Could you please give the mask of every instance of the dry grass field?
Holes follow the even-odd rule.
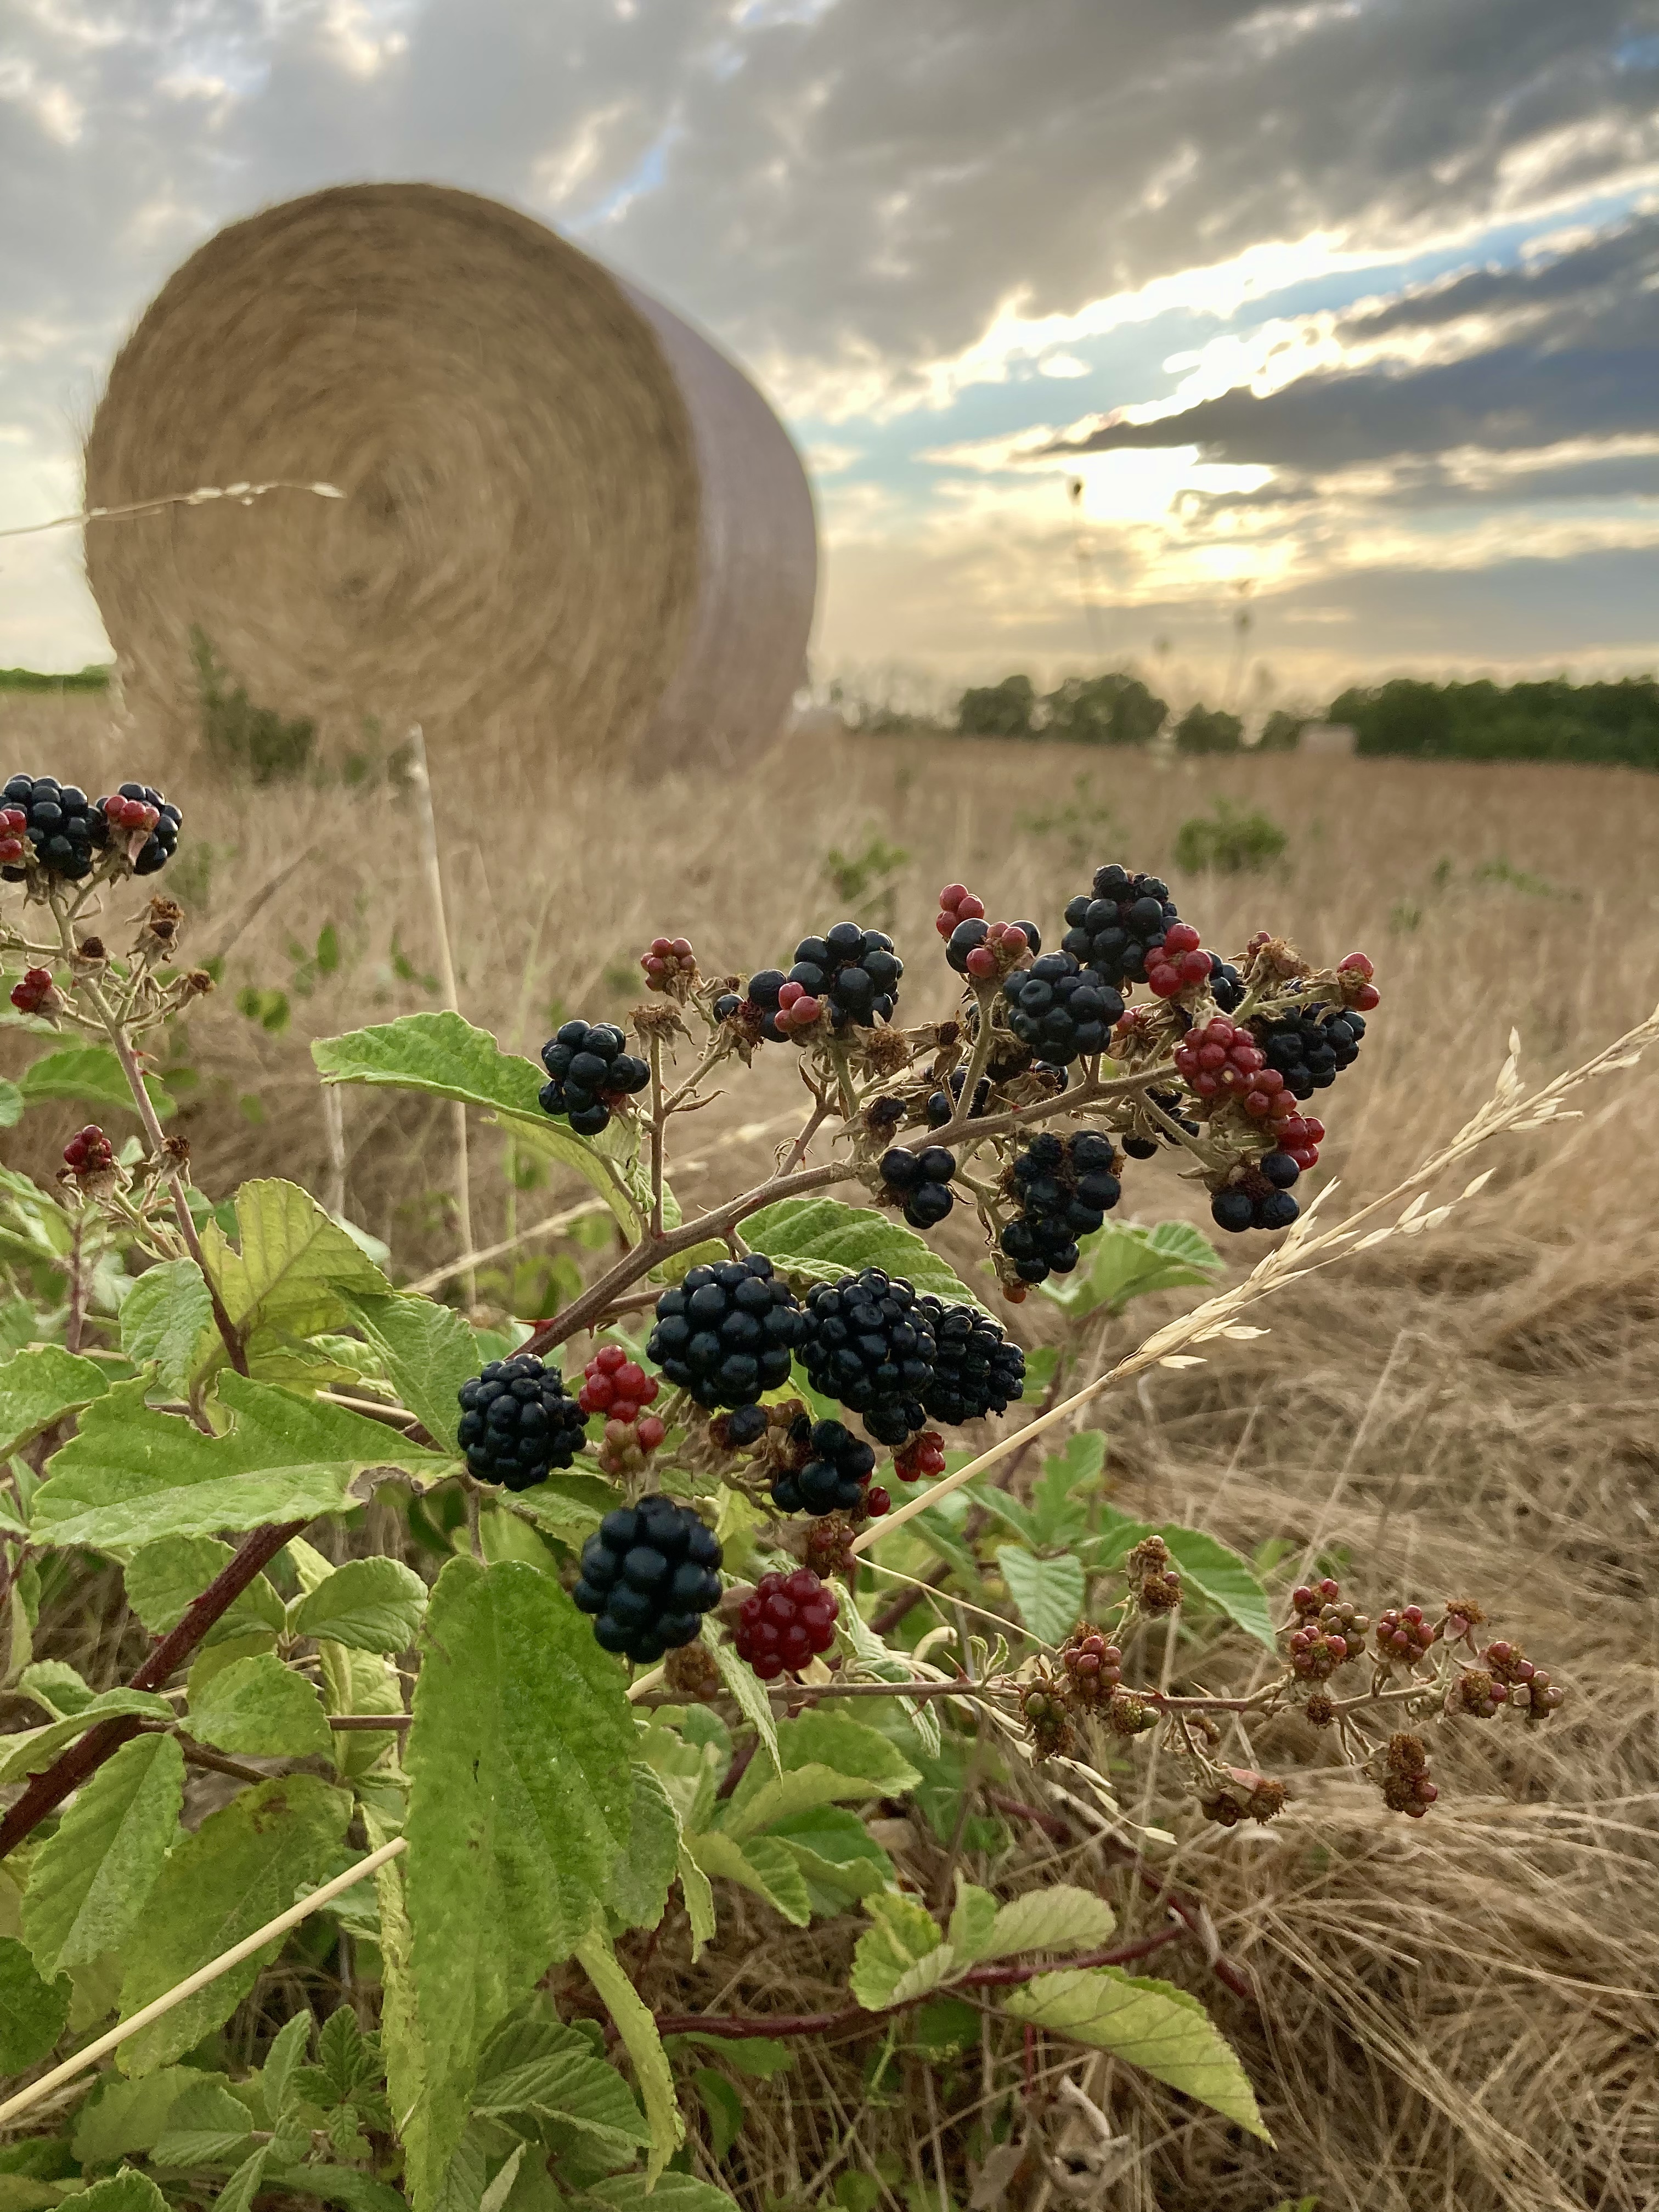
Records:
[[[1267,1336],[1103,1404],[1117,1503],[1200,1524],[1248,1552],[1272,1534],[1346,1555],[1352,1589],[1370,1612],[1402,1592],[1476,1595],[1570,1689],[1565,1712],[1541,1733],[1462,1731],[1435,1754],[1442,1801],[1421,1824],[1383,1814],[1374,1793],[1315,1771],[1271,1831],[1182,1828],[1179,1876],[1208,1899],[1221,1944],[1255,1976],[1259,2014],[1187,1963],[1157,1969],[1190,1981],[1242,2048],[1279,2148],[1241,2154],[1227,2131],[1097,2070],[1087,2078],[1127,2136],[1120,2177],[1085,2179],[1078,2202],[1255,2212],[1307,2192],[1325,2212],[1648,2208],[1659,2202],[1659,1057],[1586,1093],[1581,1120],[1494,1151],[1492,1183],[1437,1232],[1356,1257],[1260,1312]],[[903,990],[912,1016],[948,1002],[931,920],[939,884],[966,879],[997,915],[1031,915],[1046,926],[1105,858],[1170,872],[1180,905],[1224,951],[1267,925],[1322,957],[1368,950],[1384,997],[1358,1064],[1324,1099],[1334,1214],[1395,1182],[1488,1092],[1513,1028],[1534,1080],[1586,1057],[1659,1000],[1659,780],[1612,771],[1266,758],[1153,765],[1140,757],[967,741],[786,742],[753,768],[645,787],[598,770],[577,786],[520,758],[434,759],[433,780],[463,1010],[532,1054],[556,1015],[615,1016],[636,999],[634,962],[654,930],[686,933],[707,970],[766,965],[848,908],[891,928],[913,964]],[[184,804],[186,847],[167,885],[190,904],[192,955],[225,955],[224,987],[193,1018],[179,1054],[199,1079],[179,1094],[199,1182],[216,1195],[257,1171],[325,1188],[334,1164],[307,1040],[434,1003],[438,954],[412,799],[385,788],[233,789],[177,758],[137,757],[110,733],[101,702],[0,702],[0,767],[51,770],[98,788],[138,773]],[[457,1254],[447,1107],[362,1092],[344,1098],[345,1206],[416,1280]],[[745,2200],[800,2197],[863,2094],[858,2074],[828,2052],[756,2095],[759,2127]],[[751,1078],[691,1127],[708,1169],[676,1178],[687,1207],[763,1163],[770,1139],[736,1133],[789,1109],[799,1093],[787,1054],[767,1050]],[[1284,858],[1257,876],[1185,878],[1170,862],[1177,826],[1220,798],[1261,808],[1289,834]],[[493,1244],[586,1194],[555,1183],[514,1188],[493,1131],[472,1131],[474,1240]],[[749,2005],[810,2002],[834,1966],[757,1919]],[[1202,1194],[1154,1162],[1130,1171],[1125,1213],[1206,1219]],[[533,1237],[484,1289],[524,1309],[548,1286],[537,1256],[568,1249]],[[7,1133],[9,1158],[45,1173],[73,1116]],[[288,1026],[268,1029],[240,1008],[243,992],[287,993]],[[850,900],[832,880],[875,842],[892,849]],[[1036,1298],[1018,1313],[1028,1340],[1052,1325]],[[964,1267],[975,1255],[955,1221],[941,1241]]]

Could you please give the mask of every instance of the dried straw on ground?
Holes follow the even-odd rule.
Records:
[[[198,626],[258,703],[354,734],[365,716],[393,729],[417,719],[441,744],[499,722],[499,741],[570,759],[638,746],[653,760],[680,760],[702,749],[726,763],[771,741],[800,678],[814,596],[817,553],[811,498],[795,451],[763,399],[734,367],[686,325],[529,217],[487,199],[426,185],[339,187],[278,206],[216,234],[169,280],[118,356],[86,450],[88,503],[112,507],[182,489],[265,479],[337,485],[343,502],[289,493],[246,508],[231,501],[163,513],[88,533],[88,569],[139,726],[158,727],[193,704],[190,633]]]

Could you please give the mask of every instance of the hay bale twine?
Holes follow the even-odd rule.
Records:
[[[736,368],[691,328],[529,216],[481,197],[426,184],[337,187],[275,207],[216,234],[169,279],[117,357],[86,448],[88,503],[112,507],[203,486],[274,480],[337,484],[343,501],[283,491],[254,502],[181,507],[88,533],[87,568],[137,720],[194,725],[191,631],[198,628],[257,702],[354,737],[367,716],[393,734],[416,719],[441,745],[459,745],[491,721],[573,759],[635,746],[659,766],[707,753],[732,762],[770,742],[801,677],[817,578],[813,506],[798,455],[765,401]]]

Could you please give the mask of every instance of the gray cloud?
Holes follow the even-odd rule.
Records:
[[[1478,313],[1493,319],[1497,339],[1456,359],[1425,367],[1312,373],[1261,397],[1243,386],[1147,422],[1111,420],[1044,449],[1052,453],[1198,447],[1207,459],[1322,471],[1473,447],[1510,453],[1574,440],[1649,432],[1659,422],[1659,218],[1639,219],[1529,270],[1475,271],[1339,322],[1339,336],[1370,340]],[[1505,336],[1508,324],[1522,325],[1523,334]]]
[[[746,350],[819,363],[873,358],[892,372],[972,342],[1000,301],[1021,290],[1034,312],[1069,309],[1109,289],[1318,228],[1395,244],[1482,216],[1520,193],[1515,165],[1528,163],[1531,198],[1595,187],[1659,154],[1655,66],[1639,37],[1659,21],[1659,0],[1388,0],[1267,8],[1243,0],[830,0],[816,10],[744,9],[717,0],[428,0],[394,19],[385,0],[358,11],[362,35],[400,21],[407,49],[370,75],[353,74],[333,10],[319,0],[67,0],[18,24],[11,40],[22,70],[82,110],[80,137],[65,144],[26,99],[10,105],[0,140],[0,195],[9,211],[4,281],[14,311],[64,324],[70,354],[100,349],[114,313],[131,314],[191,243],[262,201],[351,176],[426,175],[508,196],[566,223],[616,204],[586,234],[595,247]],[[189,73],[228,79],[227,99],[157,88]]]

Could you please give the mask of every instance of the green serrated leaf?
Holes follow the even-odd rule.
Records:
[[[631,1770],[633,1796],[630,1850],[616,1868],[614,1924],[620,1928],[654,1929],[661,1919],[678,1868],[681,1827],[675,1808],[664,1785],[649,1766],[636,1759]]]
[[[392,1656],[412,1645],[426,1608],[428,1590],[422,1579],[403,1563],[386,1556],[345,1562],[313,1590],[301,1595],[289,1608],[286,1626],[289,1635],[330,1640],[362,1650]]]
[[[333,1738],[315,1687],[272,1654],[241,1657],[215,1674],[198,1696],[191,1695],[188,1717],[189,1732],[201,1741],[229,1753],[248,1756],[294,1757],[331,1753]]]
[[[1039,1544],[1054,1543],[1081,1528],[1085,1522],[1087,1494],[1098,1481],[1103,1468],[1106,1438],[1098,1429],[1076,1431],[1060,1451],[1045,1458],[1040,1476],[1032,1487],[1031,1499]]]
[[[652,2193],[653,2212],[733,2212],[734,2200],[726,2192],[687,2173],[670,2171],[661,2174]],[[632,2212],[639,2188],[638,2178],[623,2175],[590,2184],[584,2194],[617,2212]]]
[[[776,1821],[767,1832],[768,1839],[785,1845],[795,1859],[805,1882],[813,1910],[827,1915],[894,1884],[896,1875],[890,1858],[855,1814],[832,1804],[805,1810]]]
[[[1064,1641],[1081,1618],[1086,1594],[1086,1579],[1081,1561],[1072,1553],[1042,1559],[1019,1547],[1000,1547],[995,1555],[1010,1594],[1027,1628],[1039,1640],[1054,1646]]]
[[[866,2010],[878,2013],[893,2004],[899,1984],[921,1961],[945,1948],[939,1927],[923,1906],[905,1897],[883,1893],[866,1899],[866,1910],[875,1924],[858,1940],[848,1986],[854,2001]]]
[[[946,1942],[965,1968],[988,1954],[998,1911],[994,1895],[958,1877],[957,1896],[946,1932]]]
[[[501,1494],[497,1509],[520,1516],[535,1527],[577,1549],[599,1524],[599,1521],[620,1502],[617,1488],[596,1475],[556,1473],[526,1492]]]
[[[176,1536],[143,1545],[125,1563],[124,1579],[128,1603],[151,1635],[163,1634],[177,1625],[196,1597],[208,1588],[234,1556],[232,1547],[210,1536]],[[282,1631],[287,1612],[279,1595],[266,1577],[258,1576],[216,1625],[215,1630],[241,1634],[259,1626]]]
[[[152,2154],[157,2165],[189,2170],[205,2166],[238,2166],[251,2148],[251,2118],[248,2107],[226,2087],[211,2081],[199,2082],[185,2089],[170,2107]]]
[[[0,1462],[16,1452],[66,1416],[79,1413],[108,1388],[106,1376],[96,1363],[71,1354],[53,1345],[19,1352],[0,1367]]]
[[[807,1926],[812,1915],[805,1880],[795,1856],[784,1844],[760,1835],[740,1843],[721,1830],[711,1830],[686,1837],[686,1850],[707,1876],[724,1878],[762,1898],[793,1926]]]
[[[708,1877],[695,1862],[683,1837],[678,1850],[678,1870],[692,1938],[692,1962],[696,1964],[708,1942],[714,1939],[717,1928],[714,1894]]]
[[[64,1661],[34,1661],[23,1668],[14,1686],[15,1692],[28,1698],[56,1720],[71,1717],[82,1711],[96,1694],[76,1669]]]
[[[137,1115],[133,1095],[116,1054],[106,1045],[70,1046],[33,1061],[19,1078],[18,1088],[26,1106],[54,1100],[71,1100]],[[154,1078],[145,1077],[145,1088],[159,1118],[167,1119],[177,1111],[177,1104],[165,1086]]]
[[[218,1401],[235,1419],[228,1434],[207,1437],[185,1418],[146,1407],[143,1380],[117,1385],[86,1409],[77,1434],[52,1458],[50,1477],[37,1492],[30,1511],[33,1531],[48,1543],[106,1547],[141,1545],[164,1534],[197,1535],[311,1517],[340,1509],[352,1478],[364,1468],[396,1465],[416,1475],[441,1472],[447,1462],[398,1438],[392,1431],[344,1408],[301,1398],[228,1372],[219,1381]]]
[[[176,1737],[152,1733],[128,1742],[82,1786],[52,1836],[33,1856],[22,1909],[23,1932],[38,1968],[47,1980],[121,1946],[136,1926],[175,1838],[183,1798],[183,1759]]]
[[[1067,1951],[1092,1948],[1108,1941],[1116,1924],[1112,1907],[1097,1895],[1072,1885],[1060,1884],[1030,1892],[999,1909],[976,1957],[988,1960],[1036,1950]]]
[[[25,1103],[22,1094],[17,1085],[8,1080],[0,1080],[0,1127],[14,1127],[21,1117]]]
[[[766,1687],[729,1642],[705,1636],[702,1642],[711,1651],[724,1683],[742,1713],[756,1728],[760,1748],[775,1775],[781,1772],[776,1724]]]
[[[249,2212],[263,2184],[265,2168],[270,2156],[270,2145],[261,2145],[233,2172],[215,2200],[214,2212]]]
[[[654,2021],[607,1942],[596,1931],[581,1939],[575,1954],[607,2009],[632,2062],[644,2105],[650,2140],[647,2160],[647,2191],[652,2190],[669,2158],[684,2140],[684,2128],[670,2067]]]
[[[153,2179],[136,2170],[124,2166],[118,2173],[93,2184],[89,2188],[76,2193],[73,2200],[76,2212],[168,2212],[167,2201]]]
[[[1133,1978],[1117,1967],[1067,1969],[1041,1976],[1007,1992],[1003,2006],[1012,2017],[1115,2056],[1206,2105],[1264,2141],[1272,2142],[1239,2058],[1196,1999],[1162,1981]]]
[[[1159,1530],[1181,1574],[1244,1631],[1271,1651],[1278,1648],[1274,1625],[1264,1587],[1240,1556],[1207,1534],[1174,1524],[1167,1524]]]
[[[260,2075],[267,2113],[274,2125],[292,2102],[288,2091],[294,2073],[305,2062],[310,2045],[313,2017],[308,2011],[295,2014],[279,2032],[273,2041]]]
[[[0,1737],[0,1784],[16,1781],[29,1774],[43,1771],[61,1751],[102,1719],[128,1715],[170,1724],[175,1717],[172,1706],[159,1696],[120,1686],[98,1694],[77,1713],[40,1729]]]
[[[483,2115],[520,2114],[573,2128],[624,2153],[649,2144],[650,2130],[622,2075],[598,2053],[586,2034],[538,2010],[511,2023],[487,2045],[480,2061],[473,2110]]]
[[[393,2109],[407,2113],[406,2152],[417,2212],[434,2205],[463,2133],[481,2048],[554,1960],[567,1957],[614,1893],[614,1865],[629,1850],[634,1726],[619,1668],[593,1643],[589,1625],[555,1579],[514,1560],[485,1568],[459,1557],[447,1565],[433,1592],[405,1759],[411,1776],[406,1896],[413,1935],[412,1977],[425,2060],[425,2094],[407,2079],[406,2054],[387,2041]]]
[[[799,1282],[834,1282],[844,1274],[873,1266],[911,1282],[918,1291],[986,1311],[982,1302],[919,1235],[890,1215],[823,1197],[781,1200],[752,1216],[744,1224],[744,1236],[751,1249],[768,1254],[780,1271]]]
[[[398,2191],[365,2172],[346,2166],[313,2163],[282,2166],[273,2161],[265,2177],[270,2188],[295,2195],[315,2197],[343,2208],[343,2212],[408,2212],[407,2200]]]
[[[152,2152],[173,2106],[183,2091],[209,2078],[223,2081],[223,2075],[205,2077],[199,2069],[173,2065],[164,2067],[137,2080],[126,2080],[113,2073],[100,2078],[76,2115],[71,2142],[74,2157],[84,2166],[99,2165],[126,2154]]]
[[[1074,1320],[1100,1309],[1119,1313],[1135,1297],[1181,1287],[1209,1287],[1223,1270],[1224,1261],[1206,1237],[1188,1224],[1170,1220],[1150,1228],[1127,1223],[1109,1223],[1095,1236],[1083,1239],[1084,1265],[1062,1284],[1049,1280],[1039,1287]]]
[[[343,1300],[355,1322],[380,1355],[404,1406],[416,1415],[440,1448],[453,1449],[460,1411],[457,1395],[462,1385],[479,1372],[472,1332],[463,1316],[452,1308],[419,1296],[374,1297],[347,1292]]]
[[[122,2016],[128,2017],[291,1905],[300,1887],[325,1881],[340,1866],[351,1797],[308,1775],[292,1775],[250,1788],[207,1819],[173,1850],[125,1950]],[[118,2062],[127,2075],[137,2075],[182,2055],[229,2015],[280,1948],[279,1937],[127,2040]]]
[[[637,1237],[641,1224],[640,1207],[623,1186],[621,1156],[632,1143],[631,1133],[618,1121],[605,1133],[610,1144],[588,1142],[544,1113],[538,1103],[545,1075],[537,1062],[502,1051],[494,1038],[451,1012],[410,1014],[391,1023],[312,1043],[313,1058],[325,1082],[396,1087],[446,1097],[488,1110],[513,1127],[516,1139],[574,1170],[604,1198],[631,1235]]]
[[[46,2056],[57,2043],[67,2023],[70,1994],[68,1981],[49,1982],[42,1978],[27,1947],[15,1938],[0,1936],[0,2076],[22,2071]]]
[[[162,1386],[177,1395],[185,1395],[198,1364],[198,1348],[214,1328],[210,1293],[201,1271],[191,1259],[183,1258],[151,1266],[133,1285],[121,1307],[121,1348],[136,1364],[155,1362]]]
[[[710,2067],[696,2069],[690,2078],[709,2126],[711,2148],[716,2162],[723,2161],[743,2129],[744,2112],[741,2097],[727,2077]]]
[[[770,1778],[752,1761],[727,1805],[720,1824],[727,1833],[740,1838],[768,1827],[789,1814],[842,1800],[902,1795],[918,1783],[920,1776],[884,1735],[846,1716],[819,1709],[807,1711],[777,1729],[781,1774]]]
[[[228,1316],[257,1370],[261,1347],[268,1344],[282,1357],[307,1338],[341,1328],[349,1317],[346,1294],[391,1297],[391,1285],[356,1241],[297,1184],[266,1177],[243,1183],[233,1200],[234,1240],[213,1216],[203,1226],[204,1257]],[[228,1358],[216,1330],[198,1340],[197,1375],[210,1373]]]

